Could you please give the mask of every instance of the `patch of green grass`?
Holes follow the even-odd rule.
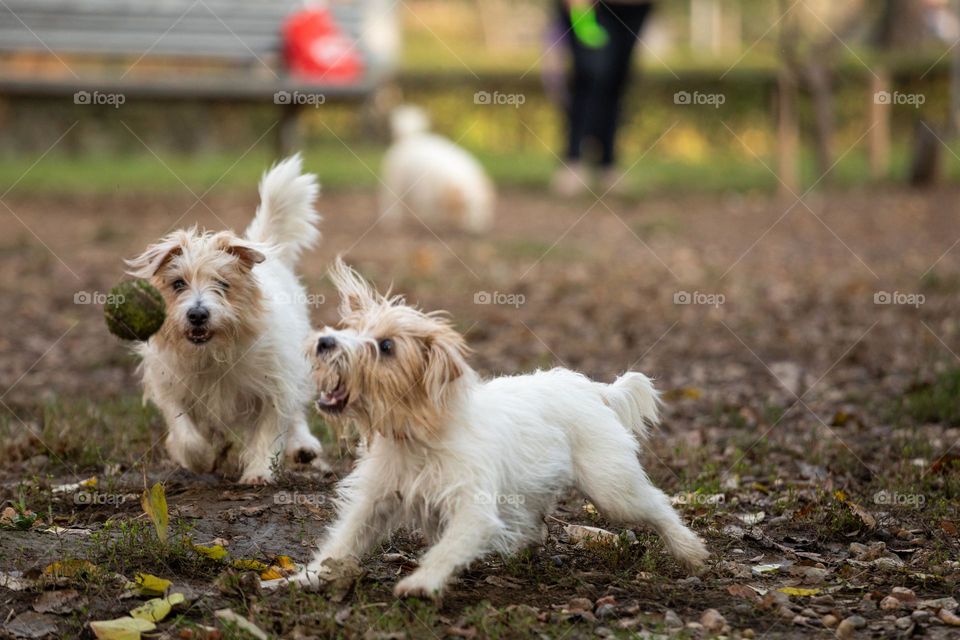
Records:
[[[32,166],[36,159],[28,154],[0,156],[0,184],[12,186],[11,194],[48,193],[103,193],[156,191],[200,195],[210,190],[252,189],[263,170],[276,159],[272,147],[264,142],[241,158],[231,151],[195,153],[169,151],[156,156],[146,151],[116,152],[92,152],[77,156],[54,151]],[[699,159],[679,160],[651,154],[634,163],[629,157],[623,160],[628,171],[622,185],[628,197],[641,197],[653,192],[695,192],[776,190],[779,182],[757,159],[732,151],[718,150]],[[376,188],[384,145],[372,142],[341,142],[329,140],[304,145],[305,166],[317,173],[324,188]],[[499,186],[545,188],[560,162],[546,148],[500,151],[471,149]],[[832,172],[835,184],[846,186],[871,182],[865,156],[854,152],[843,157]],[[672,231],[669,220],[638,223],[637,235]],[[803,153],[801,163],[804,184],[812,184],[818,175],[810,153]],[[948,174],[953,177],[960,175],[960,162],[947,157]],[[101,242],[109,239],[113,232],[106,226],[95,235]],[[900,176],[900,168],[893,168],[891,175]],[[584,202],[592,202],[594,196],[584,195]]]
[[[63,400],[46,404],[43,409],[41,424],[41,439],[53,448],[54,460],[73,465],[78,469],[99,468],[109,463],[135,461],[162,432],[159,413],[150,405],[145,406],[139,396],[127,396],[96,402],[79,399]]]
[[[905,419],[915,424],[932,423],[940,423],[951,427],[960,425],[960,369],[952,369],[938,376],[933,383],[916,390],[910,392],[902,398],[895,412],[901,420]]]
[[[537,611],[528,606],[520,605],[503,609],[494,608],[489,602],[483,602],[464,611],[463,617],[466,627],[476,628],[481,637],[493,640],[503,640],[524,637],[537,637],[542,625],[537,618]],[[561,638],[567,635],[572,629],[572,623],[558,622],[550,625],[550,631],[553,637]]]
[[[169,579],[176,577],[211,579],[224,569],[223,565],[196,552],[190,543],[190,527],[180,520],[171,523],[171,534],[166,544],[161,543],[152,524],[145,520],[109,520],[91,535],[92,554],[90,560],[99,567],[129,577],[136,573],[147,572]]]

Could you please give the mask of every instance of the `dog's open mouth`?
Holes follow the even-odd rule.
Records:
[[[336,387],[331,391],[321,391],[316,403],[317,408],[322,411],[329,413],[340,413],[345,409],[349,401],[349,393],[345,385],[342,380],[338,380]]]
[[[206,343],[211,339],[213,334],[209,329],[202,327],[197,327],[187,330],[186,335],[187,339],[194,344],[198,345]]]

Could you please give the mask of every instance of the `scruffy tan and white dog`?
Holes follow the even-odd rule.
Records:
[[[493,184],[478,161],[465,150],[443,136],[430,132],[428,118],[421,108],[410,105],[396,107],[390,115],[391,130],[394,141],[384,157],[381,174],[381,215],[385,223],[395,225],[404,217],[418,217],[427,224],[439,222],[458,226],[470,232],[481,233],[489,229],[493,222],[495,195]]]
[[[301,159],[298,154],[274,166],[259,182],[261,205],[243,237],[227,231],[178,230],[151,245],[138,257],[127,261],[130,275],[146,278],[163,294],[168,316],[160,331],[138,347],[145,397],[161,409],[169,431],[165,447],[175,462],[193,471],[238,475],[242,484],[263,484],[272,481],[272,467],[284,453],[300,462],[320,461],[321,443],[310,433],[305,413],[313,394],[309,380],[310,366],[300,346],[310,333],[306,293],[294,270],[302,250],[313,245],[320,236],[316,226],[320,219],[313,206],[320,190],[315,175],[302,173]]]
[[[682,523],[666,495],[652,484],[636,457],[648,427],[658,421],[658,395],[647,376],[630,371],[611,384],[601,384],[566,368],[483,381],[467,364],[467,344],[441,313],[425,313],[404,304],[401,299],[380,296],[355,272],[338,260],[331,273],[341,297],[341,327],[322,329],[311,343],[319,407],[333,421],[354,421],[369,444],[353,472],[340,483],[341,511],[317,554],[304,572],[290,579],[306,587],[318,585],[333,561],[360,556],[399,525],[423,529],[432,545],[419,561],[419,568],[395,586],[396,595],[438,597],[454,575],[472,561],[492,551],[507,554],[541,538],[542,518],[552,510],[558,494],[573,484],[587,495],[607,517],[627,523],[643,522],[657,530],[670,552],[689,568],[700,566],[709,554],[702,540]]]

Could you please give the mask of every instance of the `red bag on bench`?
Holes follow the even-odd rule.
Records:
[[[287,68],[292,75],[311,81],[322,81],[332,84],[350,84],[359,80],[363,72],[363,65],[357,45],[344,35],[327,8],[310,8],[293,13],[285,22],[283,26],[284,57]]]

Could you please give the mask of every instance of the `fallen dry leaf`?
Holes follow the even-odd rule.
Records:
[[[141,504],[144,511],[154,525],[158,538],[162,544],[166,544],[168,539],[169,521],[169,514],[163,485],[159,483],[155,483],[151,489],[145,490],[141,498]]]
[[[125,617],[112,620],[104,621],[95,621],[90,623],[90,627],[97,639],[104,640],[140,640],[142,633],[152,631],[157,627],[154,623],[146,620],[129,617]]]

